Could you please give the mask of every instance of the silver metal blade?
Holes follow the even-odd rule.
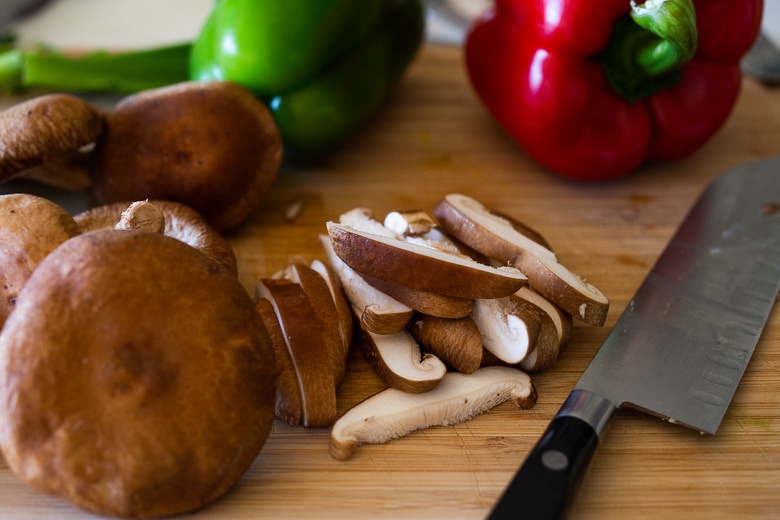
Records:
[[[716,433],[776,301],[780,284],[780,156],[738,166],[714,181],[701,196],[614,327],[575,388],[604,397],[616,407],[629,406],[706,433]]]

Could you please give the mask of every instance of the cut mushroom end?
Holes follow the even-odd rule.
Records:
[[[122,230],[141,230],[149,232],[162,234],[165,229],[165,218],[161,209],[158,206],[148,201],[138,201],[133,203],[121,213],[119,222],[115,225],[115,229]]]
[[[165,227],[163,234],[179,240],[198,250],[215,260],[233,273],[237,274],[237,262],[233,248],[227,240],[197,212],[184,204],[166,200],[155,199],[143,201],[151,204],[162,212]],[[122,221],[123,214],[134,202],[118,202],[92,208],[79,213],[73,217],[83,232],[116,227],[118,223]]]
[[[411,210],[409,211],[394,211],[387,214],[383,222],[384,226],[397,235],[402,236],[419,236],[424,235],[434,229],[437,224],[426,212],[418,210]]]

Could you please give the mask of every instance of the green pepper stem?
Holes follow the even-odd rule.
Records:
[[[695,53],[697,44],[697,30],[694,6],[690,0],[646,0],[642,5],[631,0],[631,17],[637,25],[654,34],[660,39],[657,43],[649,48],[641,50],[638,56],[638,60],[641,66],[651,74],[660,74],[683,65],[689,61]]]
[[[37,48],[24,51],[10,50],[0,54],[0,91],[8,91],[38,88],[91,92],[129,93],[163,86],[189,79],[188,63],[190,47],[188,43],[149,49],[116,53],[97,51],[81,56],[68,55],[45,48]]]
[[[650,95],[676,82],[681,68],[692,59],[695,53],[698,39],[694,6],[690,0],[647,0],[642,3],[631,0],[631,15],[617,21],[610,40],[601,57],[607,78],[611,86],[626,99],[632,102]]]

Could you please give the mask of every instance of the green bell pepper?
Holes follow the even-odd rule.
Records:
[[[278,2],[246,0],[217,0],[215,6],[193,46],[190,58],[190,77],[197,80],[231,80],[242,84],[268,103],[278,125],[287,151],[299,156],[317,156],[337,146],[355,132],[378,107],[398,81],[420,47],[424,34],[424,10],[419,0],[286,0],[282,8]]]
[[[388,95],[413,59],[424,38],[424,11],[420,0],[215,0],[214,6],[194,42],[164,47],[116,53],[99,51],[80,56],[72,56],[49,48],[16,49],[11,42],[0,42],[0,92],[32,88],[61,89],[82,92],[110,92],[129,93],[189,80],[229,80],[242,84],[269,105],[278,126],[288,154],[309,157],[320,155],[336,147],[357,131]]]

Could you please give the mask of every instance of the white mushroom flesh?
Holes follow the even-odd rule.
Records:
[[[530,378],[526,373],[514,368],[497,366],[482,368],[469,375],[453,372],[447,373],[438,386],[431,391],[419,394],[411,394],[389,388],[363,401],[349,410],[334,423],[331,432],[331,456],[341,460],[349,458],[357,445],[368,443],[377,444],[404,436],[414,431],[438,425],[451,425],[466,421],[510,399],[520,408],[531,408],[535,403],[536,393]]]
[[[509,297],[497,299],[481,299],[475,300],[472,312],[472,316],[480,331],[484,348],[490,352],[503,362],[510,364],[520,363],[531,352],[535,339],[533,326],[515,312],[515,304]],[[538,327],[535,332],[538,334]]]
[[[403,329],[414,314],[413,308],[401,303],[375,288],[366,281],[336,255],[328,237],[320,235],[320,240],[330,263],[340,280],[345,294],[355,310],[359,318],[369,306],[373,319],[369,320],[369,324],[374,332],[386,333],[397,332]]]

